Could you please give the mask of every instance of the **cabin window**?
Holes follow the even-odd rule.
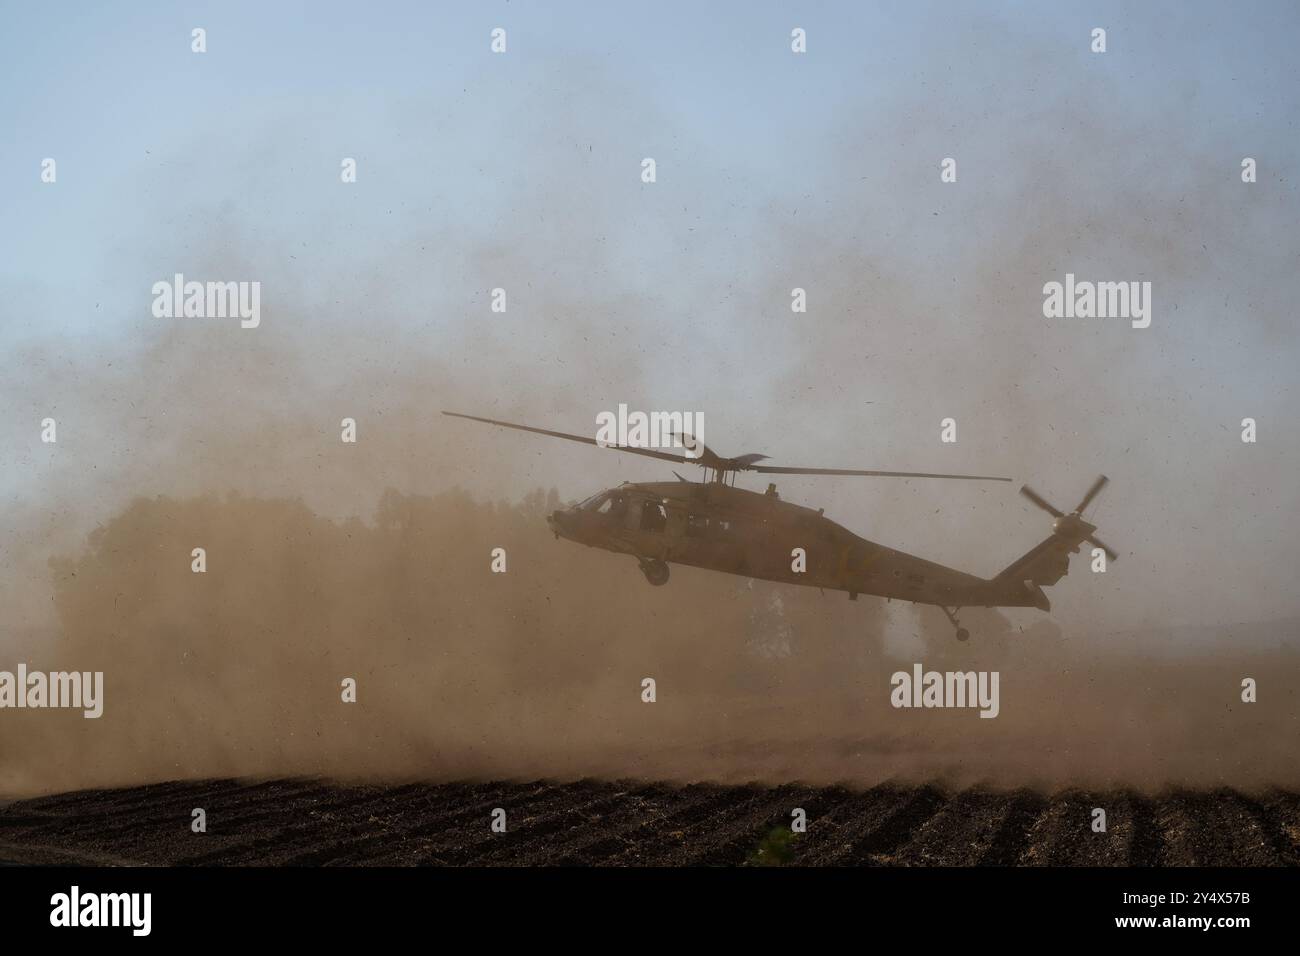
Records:
[[[687,520],[687,535],[691,537],[722,536],[727,536],[731,534],[735,526],[732,520],[698,514],[689,514]]]
[[[660,533],[664,532],[667,522],[667,516],[662,503],[655,501],[645,501],[642,506],[640,527],[642,531]]]

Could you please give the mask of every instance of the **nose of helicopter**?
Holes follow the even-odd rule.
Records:
[[[563,535],[569,526],[570,517],[567,512],[560,510],[556,510],[546,517],[547,523],[549,527],[557,536]]]

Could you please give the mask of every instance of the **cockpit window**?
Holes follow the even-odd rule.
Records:
[[[584,510],[592,511],[612,520],[621,520],[627,511],[628,503],[626,495],[621,492],[605,492],[592,497],[578,507]]]

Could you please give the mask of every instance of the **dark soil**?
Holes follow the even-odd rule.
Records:
[[[885,785],[864,792],[835,788],[645,784],[628,782],[419,784],[348,786],[313,780],[250,781],[212,780],[58,794],[0,806],[0,863],[111,865],[741,865],[753,861],[756,849],[775,828],[789,828],[796,807],[806,813],[807,830],[791,842],[790,865],[911,866],[1036,865],[1060,866],[1297,865],[1300,861],[1300,794],[1275,790],[1253,796],[1234,791],[1171,791],[1153,798],[1126,791],[1041,793]],[[206,811],[207,833],[191,832],[193,809]],[[506,831],[494,832],[490,823],[496,807],[506,810]],[[1106,833],[1093,832],[1093,808],[1106,811]]]

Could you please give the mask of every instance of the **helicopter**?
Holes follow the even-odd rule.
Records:
[[[751,453],[725,459],[691,436],[682,436],[690,455],[600,442],[594,438],[444,410],[444,415],[703,468],[703,480],[694,483],[676,473],[674,482],[630,482],[601,491],[572,506],[553,511],[546,520],[555,537],[635,557],[650,585],[665,586],[673,563],[765,580],[846,592],[852,601],[862,594],[938,606],[953,625],[957,641],[969,640],[969,631],[961,626],[956,613],[967,607],[1031,607],[1050,612],[1051,602],[1043,591],[1068,573],[1069,558],[1085,541],[1102,550],[1111,562],[1119,555],[1094,536],[1097,528],[1081,516],[1110,479],[1099,475],[1072,512],[1062,512],[1026,485],[1019,492],[1054,518],[1052,534],[989,580],[863,539],[824,516],[824,509],[813,509],[782,500],[773,483],[762,493],[735,487],[737,473],[887,477],[1010,482],[1006,477],[761,465],[769,456]]]

